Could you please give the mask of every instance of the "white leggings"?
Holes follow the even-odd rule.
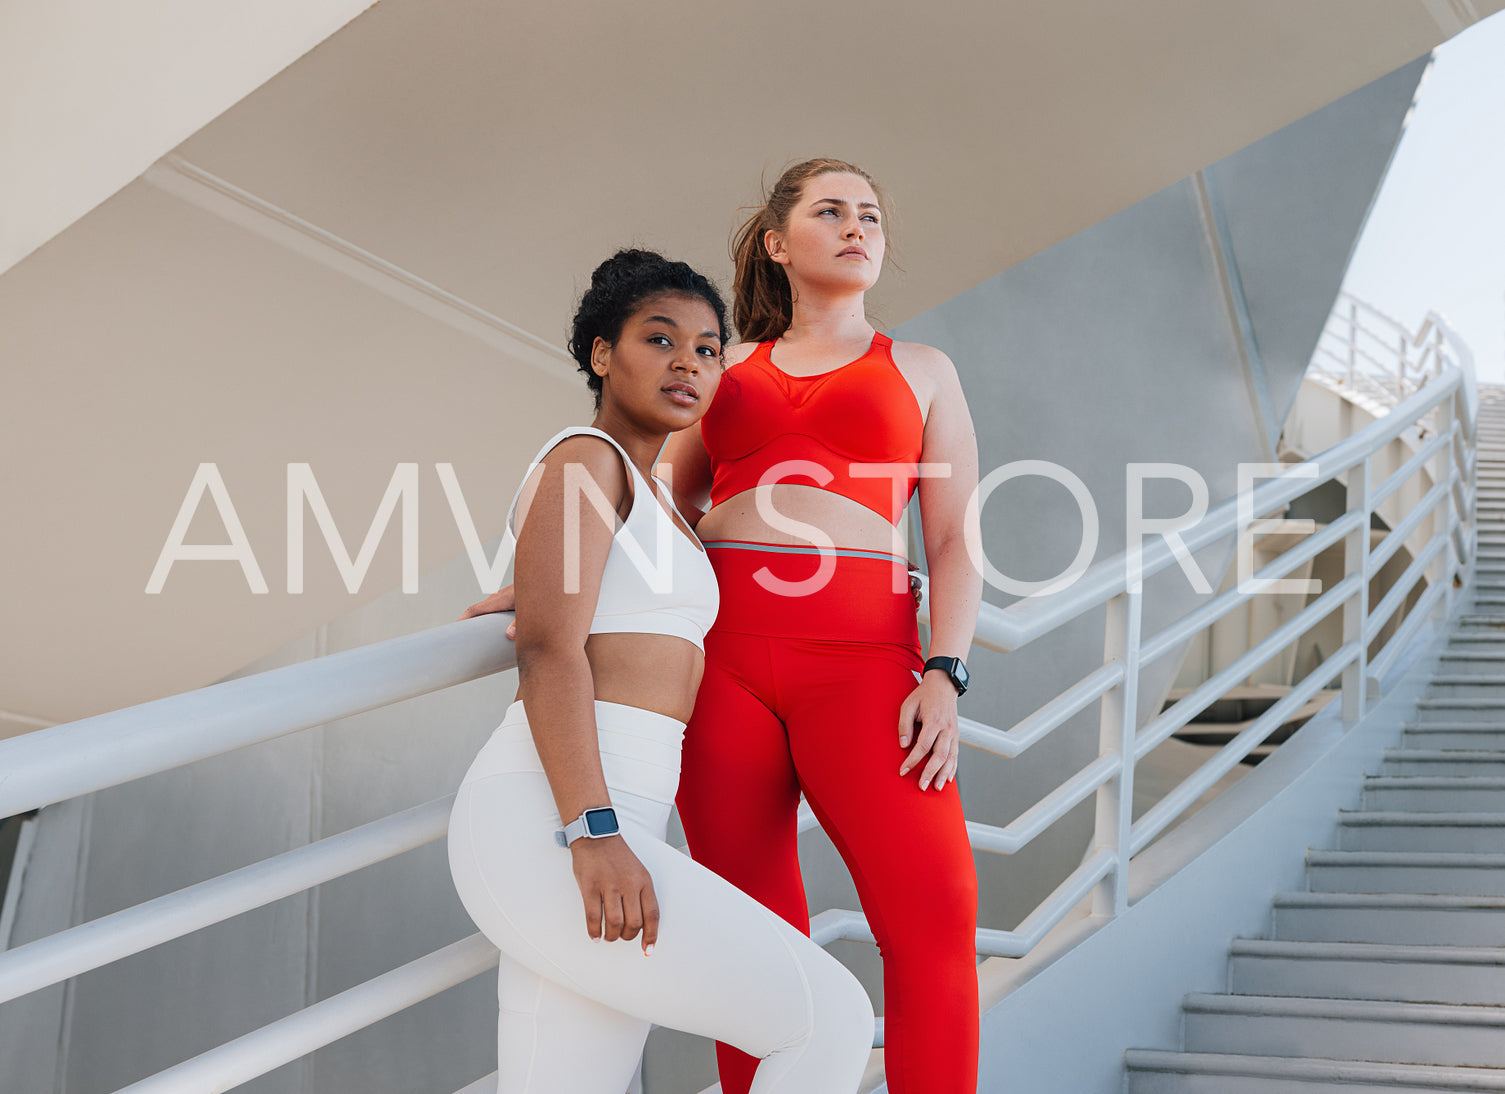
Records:
[[[663,841],[679,774],[679,750],[684,724],[654,711],[596,700],[595,711],[604,771],[623,837],[651,875],[660,912],[660,929],[653,956],[644,957],[640,940],[596,943],[589,938],[570,851],[555,842],[560,820],[520,702],[514,702],[462,781],[453,809],[447,845],[454,882],[469,915],[502,952],[499,980],[498,1094],[624,1094],[652,1023],[720,1040],[762,1058],[751,1094],[851,1094],[856,1091],[872,1045],[873,1011],[864,989],[840,963],[773,913]]]

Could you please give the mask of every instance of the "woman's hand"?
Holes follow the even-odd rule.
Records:
[[[917,567],[910,565],[908,569],[908,579],[911,593],[914,599],[917,612],[921,605],[923,597],[922,580]]]
[[[507,585],[479,602],[468,607],[458,619],[462,620],[485,614],[515,611],[515,596],[514,585]],[[515,620],[507,626],[506,636],[510,639],[516,639],[516,624]]]
[[[919,779],[919,787],[923,792],[933,781],[935,790],[942,790],[947,781],[954,780],[959,757],[960,743],[956,690],[943,672],[924,673],[920,682],[901,705],[898,728],[900,746],[910,750],[899,770],[901,777],[926,760]]]
[[[589,936],[595,941],[631,940],[641,934],[644,955],[651,955],[658,935],[659,911],[650,875],[620,835],[597,839],[579,838],[570,845],[575,875],[581,890]]]

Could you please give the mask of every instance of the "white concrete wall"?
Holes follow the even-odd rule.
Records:
[[[120,189],[171,148],[370,6],[375,0],[160,0],[123,4],[100,0],[50,0],[46,3],[15,3],[0,8],[0,101],[8,104],[0,151],[0,274]]]

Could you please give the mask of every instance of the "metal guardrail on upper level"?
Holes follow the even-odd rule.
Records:
[[[1412,333],[1401,322],[1350,293],[1342,291],[1328,317],[1310,361],[1307,376],[1349,397],[1377,417],[1384,415],[1439,374],[1446,364],[1458,365],[1463,372],[1470,419],[1476,416],[1478,401],[1472,353],[1439,312],[1429,310],[1420,329]]]
[[[1129,583],[1129,559],[1123,552],[1088,568],[1068,589],[979,613],[976,644],[1007,654],[1104,604],[1108,607],[1101,663],[1038,709],[1006,729],[962,719],[963,744],[1002,757],[1016,757],[1095,703],[1100,707],[1098,755],[1008,825],[967,824],[975,849],[1014,853],[1090,796],[1096,799],[1095,832],[1087,857],[1015,930],[979,929],[978,954],[1022,956],[1089,894],[1098,916],[1124,914],[1133,858],[1317,691],[1341,673],[1344,724],[1363,717],[1371,682],[1381,678],[1427,617],[1450,609],[1455,578],[1466,578],[1472,565],[1475,497],[1474,427],[1465,371],[1449,353],[1456,344],[1439,324],[1425,356],[1410,360],[1393,375],[1394,409],[1348,439],[1255,488],[1243,521],[1234,497],[1179,534],[1187,552],[1248,531],[1250,521],[1327,482],[1344,481],[1348,506],[1343,516],[1281,554],[1239,586],[1219,594],[1154,633],[1142,632],[1142,593]],[[0,816],[13,815],[500,671],[515,664],[503,617],[489,615],[0,742]],[[445,797],[0,954],[0,1002],[10,1000],[443,837],[451,798]],[[126,1088],[134,1094],[202,1094],[239,1085],[494,966],[497,954],[481,935],[473,935]],[[1339,606],[1343,612],[1342,645],[1137,821],[1131,820],[1135,763]],[[1142,726],[1136,720],[1139,672],[1247,601],[1264,581],[1280,577],[1341,539],[1345,551],[1344,577],[1236,660]],[[1370,513],[1424,467],[1433,484],[1394,529],[1371,548]],[[1368,604],[1369,579],[1431,516],[1433,533],[1379,604]],[[839,938],[872,940],[861,913],[834,909],[815,917],[811,933],[823,944]],[[1382,482],[1373,482],[1372,460],[1395,439],[1421,425],[1430,438]],[[1177,555],[1162,536],[1137,558],[1141,581],[1171,566]],[[1372,662],[1367,648],[1427,575],[1426,590]],[[1357,350],[1347,378],[1386,383],[1359,367]]]

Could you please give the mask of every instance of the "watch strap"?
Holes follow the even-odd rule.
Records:
[[[969,675],[961,658],[946,656],[935,656],[926,660],[923,667],[922,674],[933,669],[938,669],[945,672],[959,695],[964,694],[969,686]]]
[[[556,844],[566,848],[578,838],[605,838],[619,833],[620,827],[616,819],[614,807],[606,807],[593,807],[585,810],[574,820],[565,825],[564,829],[555,833]],[[612,813],[613,831],[596,835],[590,832],[587,819],[589,814],[607,812]]]

